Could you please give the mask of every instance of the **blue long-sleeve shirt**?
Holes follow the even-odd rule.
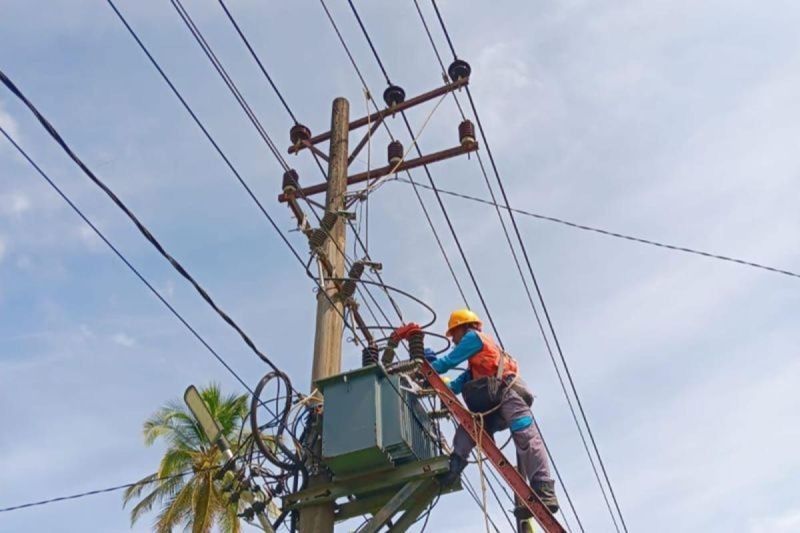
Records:
[[[479,353],[483,346],[483,342],[475,330],[470,330],[464,335],[459,343],[447,354],[437,359],[431,363],[432,367],[440,374],[444,373],[468,360],[471,357]],[[471,379],[471,372],[468,370],[463,372],[454,380],[449,385],[452,391],[457,394],[461,392],[463,385]]]

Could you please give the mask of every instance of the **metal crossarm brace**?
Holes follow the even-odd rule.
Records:
[[[353,121],[348,124],[348,130],[352,131],[356,129],[384,119],[395,114],[448,93],[466,86],[469,82],[469,78],[461,78],[451,83],[448,83],[444,85],[400,103],[393,107],[389,107]],[[308,140],[311,146],[330,139],[331,133],[332,132],[328,131],[312,137]],[[306,144],[302,143],[297,146],[290,146],[287,151],[291,154],[308,147]]]
[[[449,158],[470,153],[478,150],[479,147],[477,142],[471,142],[408,160],[405,160],[398,164],[381,167],[365,172],[354,174],[347,178],[347,184],[351,185],[378,178],[389,174],[408,170],[443,160]],[[329,183],[325,182],[300,189],[295,195],[306,197],[326,191]],[[278,197],[278,202],[287,202],[291,197],[282,192]]]
[[[416,480],[408,483],[401,488],[359,531],[359,533],[377,533],[386,523],[390,521],[394,514],[400,510],[406,502],[416,494],[419,490],[425,486],[426,480]]]
[[[482,451],[498,472],[502,476],[518,498],[520,502],[530,510],[536,520],[546,533],[566,533],[563,527],[535,494],[528,483],[497,447],[488,434],[478,426],[470,412],[465,408],[437,373],[426,360],[421,360],[420,371],[436,392],[445,408],[449,410],[455,420],[467,433],[474,443],[480,442]]]

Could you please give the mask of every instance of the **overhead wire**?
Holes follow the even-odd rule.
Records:
[[[436,193],[436,197],[443,214],[480,301],[497,339],[502,347],[503,343],[490,311],[481,291],[459,239],[437,189],[427,165],[423,166],[431,188]],[[381,59],[352,0],[348,0],[349,5],[369,46],[385,77],[388,84],[392,83]],[[580,521],[574,509],[573,503],[551,454],[548,448],[548,455],[574,513],[579,523]],[[409,134],[413,137],[414,134],[405,112],[400,112]],[[415,147],[419,156],[423,156],[419,145],[415,142]],[[517,264],[521,274],[521,267]],[[512,246],[512,254],[515,255]]]
[[[428,179],[429,183],[434,190],[440,209],[458,250],[468,274],[472,282],[485,313],[499,344],[503,345],[502,339],[498,333],[498,329],[490,312],[487,305],[465,253],[446,208],[440,196],[436,191],[436,187],[429,169],[427,165],[423,165],[423,169]],[[375,48],[352,0],[348,0],[349,5],[360,26],[365,38],[368,42],[375,58],[385,75],[387,83],[391,84],[388,74]],[[405,112],[401,111],[400,113],[409,135],[413,138],[414,132],[407,117]],[[415,143],[415,150],[421,158],[422,152],[418,143]]]
[[[461,247],[458,237],[453,228],[446,210],[439,197],[440,206],[447,221],[454,239],[455,240],[474,285],[488,317],[498,339],[500,341],[499,336],[493,320],[475,279],[468,261]],[[391,84],[388,74],[377,52],[355,7],[352,2],[347,0],[367,40],[374,55],[380,66],[383,73],[386,78],[387,83]],[[421,150],[414,137],[413,131],[406,117],[404,112],[401,112],[407,129],[414,140],[414,145],[419,155],[422,155]],[[430,171],[424,166],[425,171],[432,186],[435,188]],[[325,10],[332,22],[333,22],[329,12]],[[348,55],[354,63],[352,56],[348,51]],[[484,509],[485,518],[487,519],[485,507],[481,507]],[[496,493],[492,487],[493,494],[497,497]],[[343,41],[341,34],[337,31],[340,38]],[[465,298],[464,297],[465,305],[468,305]],[[356,66],[357,73],[359,72]]]
[[[417,188],[414,187],[415,195],[426,219],[428,226],[431,230],[438,247],[444,259],[451,277],[454,282],[463,301],[467,304],[467,298],[451,262],[423,200]],[[319,1],[333,29],[349,60],[367,93],[371,94],[366,81],[345,40],[324,0]],[[386,121],[383,121],[382,125],[393,141],[395,139]],[[416,183],[411,176],[410,172],[405,171],[412,185]],[[370,98],[377,112],[379,109],[374,99]]]
[[[732,256],[721,255],[716,253],[631,235],[580,223],[561,218],[512,207],[510,210],[518,214],[544,221],[551,222],[576,229],[599,234],[633,242],[685,253],[696,255],[703,257],[737,264],[791,277],[800,278],[800,273]],[[499,208],[507,211],[509,208],[495,201],[449,190],[439,188],[439,193]],[[407,179],[398,177],[391,180],[392,181],[411,184]],[[420,187],[432,190],[428,185],[416,183]]]
[[[304,261],[295,248],[280,229],[274,219],[269,213],[217,142],[167,75],[112,0],[106,1],[128,32],[151,63],[190,116],[239,183],[278,235],[283,243],[287,246],[292,254],[303,267],[307,275],[315,284],[321,293],[333,304],[332,299],[313,274],[309,272]],[[352,331],[354,338],[360,342],[358,335],[353,326],[345,321],[345,326]],[[344,315],[336,306],[332,306],[344,321]]]
[[[298,123],[296,116],[283,95],[271,77],[264,63],[247,37],[236,19],[223,0],[217,0],[224,11],[227,18],[232,25],[251,56],[256,62],[261,72],[265,77],[287,112],[294,122]],[[194,29],[189,28],[208,57],[214,53],[205,39],[199,40],[197,36],[203,37],[199,30],[193,22],[187,10],[182,9],[186,17],[182,16],[188,27],[187,17]],[[365,258],[371,261],[368,248],[368,243],[363,242],[359,233],[353,225],[352,221],[346,220],[348,225],[355,235],[355,245],[361,246]],[[367,287],[363,288],[359,286],[357,290],[369,312],[374,318],[374,313],[369,302],[362,296],[366,292],[374,304],[379,307],[375,298]],[[389,292],[384,289],[384,292],[401,320],[403,315]],[[312,152],[315,162],[323,177],[327,180],[327,175],[316,153]],[[348,268],[353,264],[335,240],[333,240],[334,245],[344,258]],[[301,194],[301,198],[305,201],[319,222],[320,218],[313,208],[310,199]],[[382,284],[383,281],[379,272],[375,271],[375,275]],[[383,311],[379,309],[382,315],[390,322]],[[367,227],[367,240],[368,238],[368,225]],[[368,147],[368,153],[372,147]],[[329,238],[331,233],[327,231]],[[222,66],[218,59],[217,63]]]
[[[189,282],[201,297],[230,327],[236,331],[248,347],[264,362],[275,371],[280,372],[276,364],[256,346],[254,342],[243,330],[216,302],[186,269],[183,265],[168,252],[161,243],[116,194],[102,181],[87,166],[74,152],[58,132],[36,107],[17,87],[7,76],[4,72],[0,70],[0,81],[30,110],[45,129],[72,161],[76,163],[86,176],[106,194],[123,212],[145,238],[170,264],[181,276]]]
[[[192,35],[196,42],[221,78],[244,112],[250,122],[278,161],[284,171],[289,169],[288,164],[279,152],[277,147],[226,69],[183,4],[180,0],[170,0],[173,6],[184,24]],[[289,106],[243,33],[241,29],[223,1],[219,0],[220,4],[239,35],[258,64],[259,68],[270,84],[286,110],[295,122],[297,121]],[[353,262],[327,229],[323,228],[328,238],[343,258],[346,265],[350,268]],[[302,195],[319,224],[321,218],[315,210],[308,199]],[[368,301],[365,305],[372,316],[375,316]],[[353,331],[355,340],[358,335]]]
[[[0,124],[0,131],[23,157],[50,186],[111,250],[126,266],[153,294],[190,332],[244,388],[252,394],[252,390],[244,380],[229,364],[182,315],[155,287],[125,256],[83,212],[49,176],[11,136]]]
[[[608,488],[623,529],[627,533],[628,529],[612,484],[579,395],[556,332],[536,276],[533,270],[529,256],[514,215],[510,208],[510,202],[489,144],[472,95],[468,86],[466,93],[491,165],[504,201],[508,209],[509,216],[538,298],[549,329],[567,377],[577,405]],[[454,58],[458,58],[455,48],[438,6],[435,0],[430,0]]]
[[[504,237],[508,246],[516,269],[519,275],[536,322],[566,401],[594,473],[602,494],[610,511],[610,507],[596,466],[592,457],[562,375],[546,333],[540,316],[533,299],[529,285],[525,276],[517,253],[513,244],[504,218],[499,207],[495,207]],[[416,10],[442,72],[443,79],[448,80],[448,74],[437,45],[434,39],[418,1],[414,0]],[[582,532],[584,530],[582,524],[569,492],[544,438],[542,438],[548,457],[553,465],[553,468],[560,485],[564,491],[569,506]],[[477,160],[485,183],[493,202],[497,204],[495,194],[487,173],[481,154],[476,152]],[[457,94],[452,92],[453,99],[463,120],[467,119]],[[422,185],[426,188],[434,190],[435,188]]]

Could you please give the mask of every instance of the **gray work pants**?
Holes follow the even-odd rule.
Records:
[[[521,473],[531,481],[552,481],[545,447],[535,423],[531,422],[529,426],[511,432],[515,445]],[[526,420],[532,420],[532,413],[530,408],[516,391],[512,389],[506,390],[500,407],[484,419],[485,429],[492,436],[497,431],[503,430],[518,425]],[[466,460],[475,445],[473,441],[466,431],[459,426],[456,431],[453,444],[454,453]]]

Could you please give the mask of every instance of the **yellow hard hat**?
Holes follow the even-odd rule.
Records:
[[[446,334],[448,336],[452,335],[452,330],[459,326],[466,324],[477,324],[479,327],[483,325],[477,314],[468,309],[459,309],[452,312],[449,319]]]

